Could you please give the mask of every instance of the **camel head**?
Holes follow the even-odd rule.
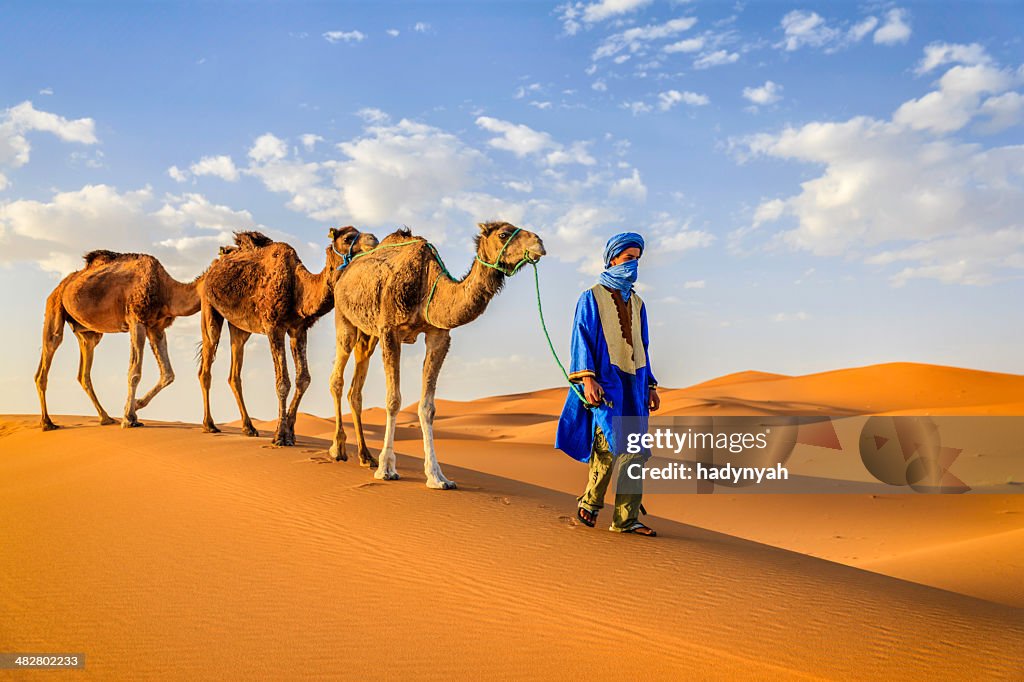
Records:
[[[347,226],[339,228],[331,228],[327,234],[332,243],[326,248],[327,263],[333,271],[338,271],[348,264],[351,258],[360,253],[371,249],[378,245],[378,240],[373,234],[360,232],[355,227]]]
[[[517,227],[509,223],[499,222],[478,223],[480,233],[476,240],[477,258],[487,264],[497,266],[505,275],[512,275],[525,261],[536,262],[547,253],[539,236],[532,232]]]

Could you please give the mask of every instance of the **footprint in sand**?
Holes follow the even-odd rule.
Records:
[[[496,496],[492,498],[496,501],[499,501],[505,505],[511,505],[511,501],[509,497],[505,497]]]
[[[558,520],[566,523],[570,527],[575,527],[579,525],[577,520],[569,516],[559,516]]]

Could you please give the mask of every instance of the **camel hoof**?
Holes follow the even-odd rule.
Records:
[[[329,454],[330,458],[334,461],[347,461],[348,457],[344,447],[332,444],[329,450]]]
[[[382,472],[378,470],[374,474],[374,478],[381,480],[400,480],[400,475],[396,472],[387,472],[389,471]]]
[[[429,489],[449,490],[458,488],[455,483],[456,482],[445,479],[446,480],[428,480],[426,484]]]
[[[131,428],[143,427],[144,423],[141,422],[136,419],[136,420],[123,419],[120,426],[124,429]]]
[[[290,437],[286,435],[278,435],[273,439],[272,444],[276,446],[286,447],[287,446],[294,446],[295,442],[294,437]]]
[[[360,454],[360,466],[370,468],[374,468],[380,465],[378,460],[371,455],[366,454],[366,455]]]
[[[220,433],[221,431],[216,425],[212,424],[203,424],[203,433]]]
[[[103,416],[105,417],[101,417],[99,422],[101,426],[104,426],[116,424],[117,422],[116,420],[108,416]]]
[[[243,435],[250,437],[259,437],[259,432],[255,428],[251,426],[243,427]]]
[[[59,429],[60,427],[52,422],[43,422],[41,425],[41,430],[45,432],[47,431],[51,431]]]

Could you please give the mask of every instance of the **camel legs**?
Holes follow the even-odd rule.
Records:
[[[41,406],[41,427],[44,432],[58,428],[52,421],[48,413],[45,395],[48,382],[48,374],[51,366],[53,355],[63,340],[64,326],[64,318],[58,309],[51,310],[51,304],[48,300],[43,327],[41,359],[35,377],[36,384]]]
[[[91,379],[91,372],[95,349],[103,335],[83,328],[76,328],[74,331],[79,342],[80,350],[80,361],[78,375],[78,380],[92,402],[99,416],[101,425],[109,425],[117,422],[105,410],[100,403],[94,391]]]
[[[136,409],[142,409],[148,405],[158,393],[171,384],[175,378],[170,362],[165,331],[158,329],[148,329],[147,335],[160,372],[160,379],[147,394],[137,402]]]
[[[421,397],[418,410],[424,447],[424,467],[427,487],[435,489],[452,489],[456,487],[455,483],[444,476],[436,457],[433,434],[433,422],[435,414],[435,405],[434,401],[437,379],[450,345],[450,334],[448,330],[433,329],[425,334],[426,351],[423,369]]]
[[[378,462],[370,453],[366,443],[361,420],[362,394],[370,359],[378,342],[378,338],[359,333],[355,347],[356,363],[352,383],[348,395],[349,404],[352,416],[361,467],[378,467]]]
[[[204,303],[202,307],[201,318],[202,341],[201,358],[199,373],[199,379],[202,391],[204,407],[203,428],[204,432],[213,433],[219,433],[220,429],[214,423],[210,409],[209,392],[211,383],[212,367],[221,336],[224,319],[219,313],[210,306]]]
[[[330,388],[334,404],[336,425],[334,439],[329,451],[329,456],[335,461],[347,461],[347,454],[345,450],[346,437],[342,419],[342,405],[341,401],[344,382],[344,371],[354,345],[357,332],[340,314],[336,314],[335,322],[336,326],[336,352],[334,366],[330,381]]]
[[[142,371],[143,354],[146,335],[146,326],[136,321],[131,323],[129,331],[130,339],[130,356],[128,374],[128,395],[123,419],[121,424],[123,428],[131,428],[144,425],[137,418],[136,411],[137,407],[136,400],[137,387],[141,379]]]
[[[242,369],[244,358],[244,347],[252,333],[234,326],[229,321],[228,325],[231,348],[231,368],[229,378],[229,383],[235,396],[242,419],[242,429],[245,436],[255,437],[259,435],[253,425],[245,404],[242,389]]]
[[[287,422],[287,397],[291,387],[290,379],[288,374],[285,344],[285,331],[281,329],[273,329],[268,335],[274,366],[279,407],[277,428],[272,444],[281,446],[294,445],[294,437],[288,433]]]
[[[394,451],[394,443],[397,415],[401,406],[400,383],[400,362],[401,344],[397,334],[390,330],[384,332],[380,338],[386,383],[386,408],[387,416],[383,448],[380,454],[378,467],[374,475],[376,479],[393,480],[399,478],[396,468],[396,459]]]
[[[295,368],[295,390],[287,412],[286,422],[287,436],[290,440],[290,444],[295,444],[295,437],[294,428],[298,410],[301,400],[311,381],[311,377],[308,366],[307,343],[307,330],[304,328],[293,331],[289,335],[290,344]]]

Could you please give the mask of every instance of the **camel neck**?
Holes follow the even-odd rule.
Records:
[[[320,273],[311,273],[300,263],[296,270],[296,307],[300,317],[316,319],[327,313],[333,306],[333,289],[330,282],[332,269],[327,264]]]
[[[190,282],[184,283],[170,277],[170,313],[176,317],[192,315],[199,311],[201,304],[198,287],[205,273]]]
[[[449,329],[461,326],[473,321],[485,311],[487,306],[504,284],[504,275],[496,269],[488,267],[475,258],[469,271],[460,281],[453,281],[443,275],[436,263],[430,270],[430,287],[440,274],[429,311],[430,323],[436,326]]]

